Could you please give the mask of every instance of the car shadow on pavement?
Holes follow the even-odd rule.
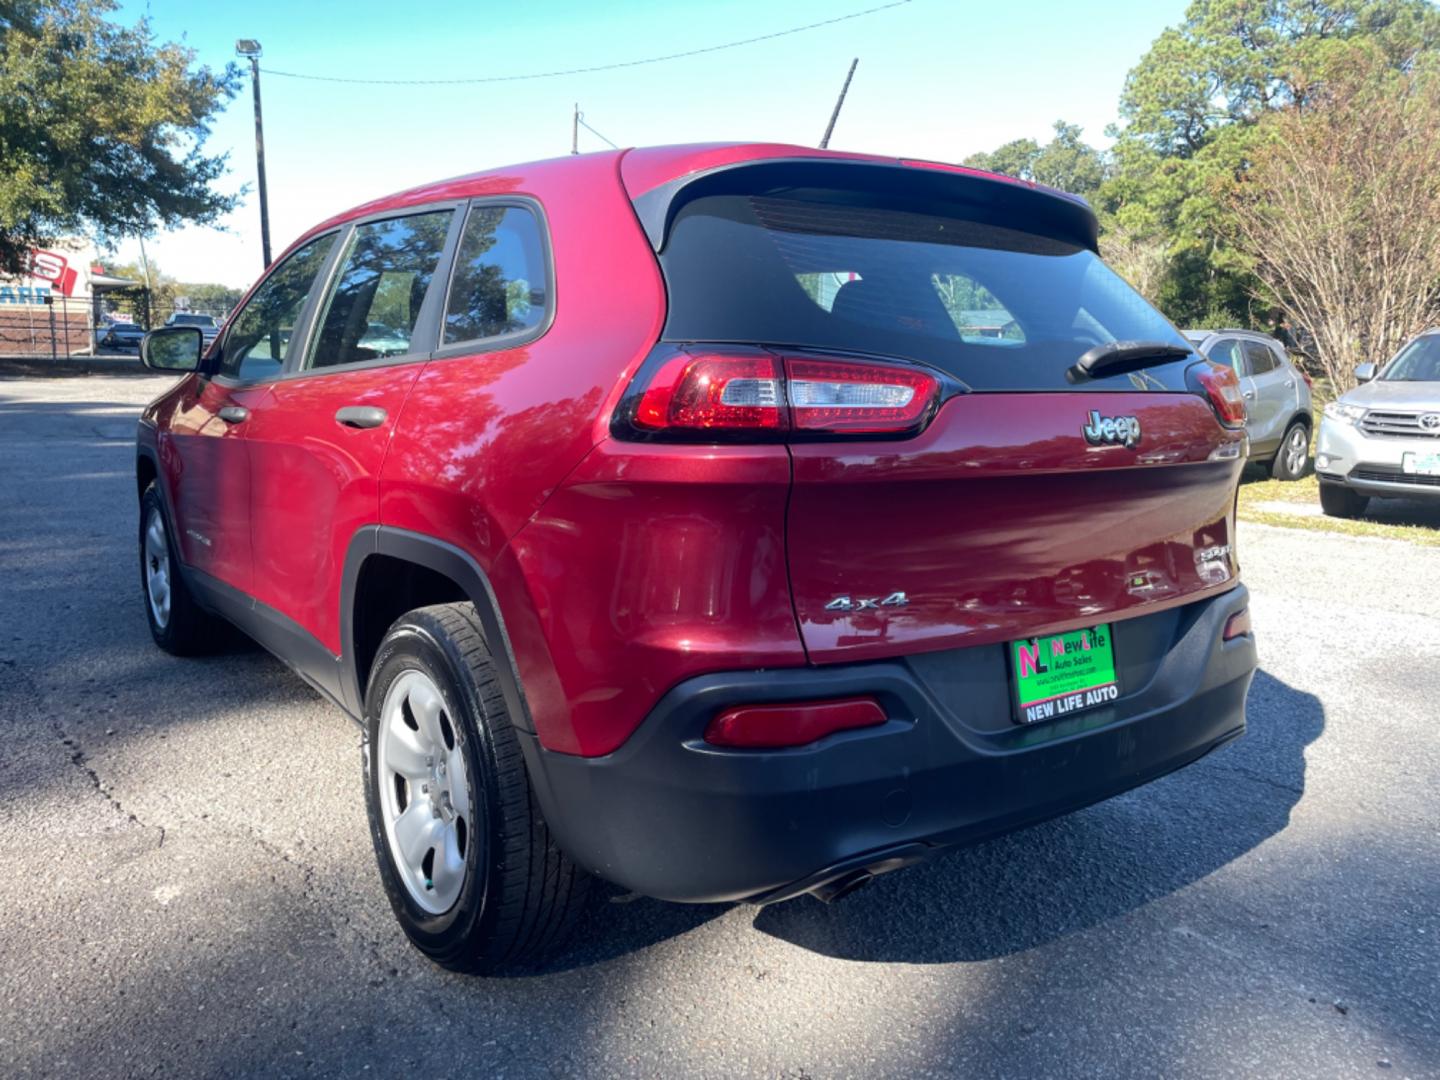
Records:
[[[870,887],[830,906],[807,897],[758,910],[755,928],[801,947],[840,959],[927,964],[987,960],[1028,950],[1126,914],[1205,878],[1284,829],[1305,788],[1305,750],[1324,730],[1324,712],[1318,698],[1259,671],[1250,691],[1247,736],[1186,769],[1094,807],[877,879]]]

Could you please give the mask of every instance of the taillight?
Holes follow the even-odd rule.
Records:
[[[940,396],[940,378],[922,369],[898,364],[805,355],[781,355],[755,347],[662,347],[645,362],[620,404],[612,428],[622,437],[687,440],[735,438],[776,442],[792,436],[861,435],[895,436],[919,431],[933,413]]]
[[[860,433],[895,433],[915,428],[930,408],[938,391],[938,380],[924,371],[891,366],[814,360],[790,357],[784,362],[792,423],[796,430]]]
[[[792,747],[805,745],[841,731],[883,725],[887,719],[883,708],[872,698],[854,698],[819,702],[740,706],[720,712],[708,723],[704,736],[706,742],[718,746],[755,749]]]
[[[1236,429],[1244,427],[1246,420],[1246,411],[1239,381],[1233,369],[1226,365],[1216,364],[1207,360],[1193,365],[1186,372],[1187,382],[1195,389],[1205,395],[1223,426]]]
[[[1312,376],[1309,373],[1302,369],[1297,367],[1296,369],[1308,387],[1312,390],[1314,385]]]
[[[692,355],[682,352],[661,365],[646,385],[634,413],[633,422],[642,429],[657,431],[755,430],[759,431],[779,430],[786,426],[779,366],[771,355]]]

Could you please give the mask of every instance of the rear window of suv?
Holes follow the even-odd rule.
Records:
[[[1073,386],[1064,372],[1092,346],[1118,340],[1154,340],[1188,347],[1180,333],[1088,248],[991,221],[970,220],[961,212],[911,209],[902,202],[836,190],[806,189],[774,194],[701,196],[684,205],[675,217],[661,257],[671,300],[665,335],[671,341],[739,342],[905,357],[939,367],[975,390],[1133,389],[1136,385],[1180,389],[1185,361],[1158,364],[1146,373],[1112,376]]]

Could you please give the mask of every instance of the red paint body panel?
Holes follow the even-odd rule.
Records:
[[[658,337],[664,314],[664,291],[657,266],[618,180],[615,154],[575,159],[560,185],[545,171],[513,178],[512,190],[537,199],[545,210],[552,239],[556,286],[555,322],[540,340],[527,346],[436,360],[426,365],[415,386],[384,472],[381,522],[443,539],[469,552],[488,573],[499,551],[608,431],[607,403]],[[574,184],[584,186],[584,198],[575,197]]]
[[[249,408],[269,395],[269,387],[227,388],[189,375],[147,409],[145,417],[156,425],[161,477],[173,514],[182,559],[188,564],[244,592],[253,585],[252,551],[249,532],[250,466],[244,443],[243,425],[231,425],[218,417],[219,410],[231,404]]]
[[[545,642],[560,696],[538,708],[531,686],[545,678],[532,668],[541,651],[515,643],[523,681],[531,695],[537,732],[546,747],[591,756],[616,750],[664,692],[684,678],[707,672],[802,665],[806,660],[795,625],[785,570],[784,513],[790,480],[790,461],[784,446],[722,447],[625,444],[608,440],[597,447],[512,544],[512,555],[536,623],[519,637],[529,647],[531,633]]]
[[[345,554],[357,529],[379,522],[379,479],[386,452],[407,398],[422,368],[418,363],[368,369],[325,371],[273,383],[269,394],[242,426],[250,456],[251,478],[250,522],[254,571],[253,597],[303,626],[333,654],[341,653],[339,600]],[[387,421],[375,429],[355,429],[338,424],[336,410],[348,406],[374,406],[387,410]]]
[[[1189,394],[1108,393],[1103,395],[1032,393],[959,396],[948,401],[920,437],[900,442],[818,443],[793,445],[794,485],[788,516],[788,551],[796,611],[812,662],[866,659],[1003,641],[1140,614],[1234,586],[1235,567],[1230,557],[1234,496],[1241,460],[1207,461],[1217,444],[1241,441],[1241,434],[1222,430],[1205,401]],[[1089,445],[1081,435],[1090,407],[1138,417],[1146,435],[1140,449]],[[877,611],[826,611],[825,605],[838,596],[883,597],[905,591],[909,605]],[[1224,567],[1198,568],[1196,551],[1225,546]],[[1130,592],[1130,577],[1144,576],[1145,584]]]
[[[554,319],[545,335],[521,347],[283,379],[238,391],[190,377],[150,407],[184,557],[289,617],[335,653],[340,652],[342,560],[357,529],[374,522],[433,537],[468,553],[490,579],[539,739],[548,749],[593,757],[619,748],[667,691],[691,675],[880,657],[994,641],[1136,614],[1231,586],[1235,566],[1226,561],[1223,581],[1201,579],[1194,550],[1230,544],[1237,461],[1205,462],[1214,445],[1241,436],[1220,432],[1206,403],[1191,395],[981,395],[957,397],[914,439],[735,446],[628,444],[609,437],[615,403],[664,328],[667,295],[656,259],[630,200],[680,176],[746,161],[804,156],[900,163],[897,159],[767,144],[716,144],[576,156],[447,180],[368,203],[324,222],[295,242],[363,215],[485,195],[525,195],[543,207],[554,261]],[[1086,445],[1078,432],[1091,405],[1138,415],[1147,435],[1141,451]],[[881,616],[824,610],[835,595],[880,596],[905,590],[911,604]],[[339,427],[334,411],[358,403],[386,408],[387,424],[364,432]],[[233,429],[214,417],[217,409],[243,396],[253,418]],[[1126,593],[1127,575],[1147,575],[1148,594]],[[186,539],[187,525],[215,541],[210,548]]]
[[[785,144],[747,143],[713,143],[684,145],[632,150],[625,155],[622,164],[622,175],[626,189],[634,198],[679,177],[738,163],[770,159],[823,158],[877,162],[896,164],[898,159],[875,155],[851,153]]]

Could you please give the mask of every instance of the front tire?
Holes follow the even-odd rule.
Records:
[[[1295,481],[1304,477],[1309,461],[1310,431],[1304,423],[1296,421],[1287,429],[1271,467],[1271,478],[1282,481]]]
[[[149,628],[155,643],[163,650],[177,656],[193,656],[211,651],[224,633],[224,625],[203,610],[195,600],[179,570],[178,554],[157,482],[152,482],[143,493],[140,506],[140,530],[139,534],[140,578]]]
[[[1368,505],[1369,497],[1356,492],[1340,484],[1322,482],[1319,487],[1320,500],[1323,512],[1328,516],[1347,519],[1359,517]]]
[[[562,940],[584,902],[590,880],[557,846],[542,819],[483,632],[471,604],[448,604],[413,610],[391,626],[376,656],[366,694],[365,784],[370,827],[382,881],[398,921],[412,943],[435,962],[452,970],[481,973],[519,967],[539,959]]]

